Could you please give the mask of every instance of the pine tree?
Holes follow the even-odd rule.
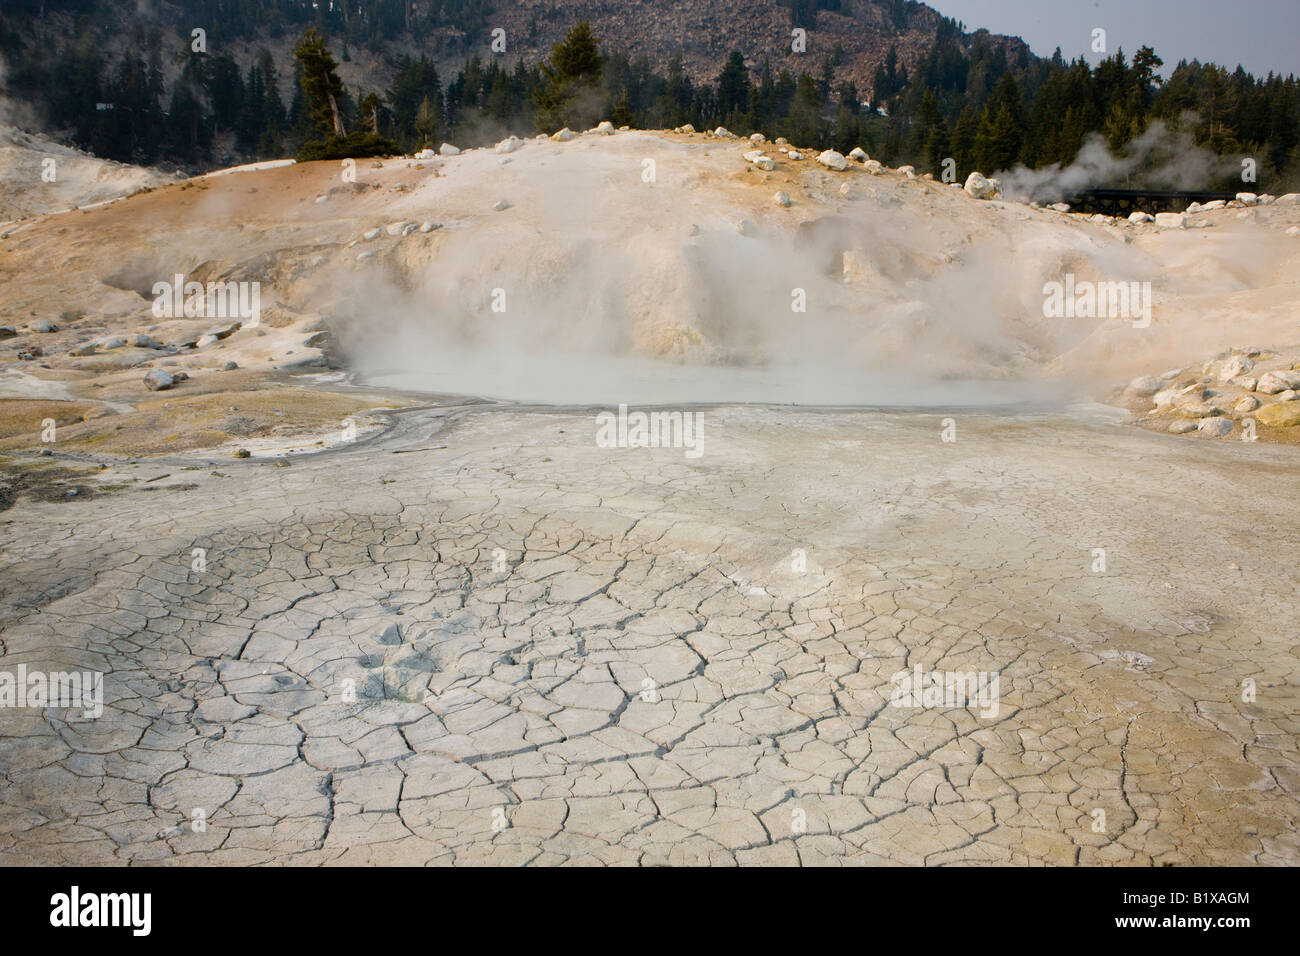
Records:
[[[301,68],[300,79],[312,120],[319,128],[340,138],[346,135],[340,112],[339,101],[345,93],[345,88],[336,71],[337,66],[324,40],[314,28],[309,28],[294,53]]]

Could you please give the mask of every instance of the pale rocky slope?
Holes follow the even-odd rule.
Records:
[[[361,162],[351,183],[337,162],[250,169],[175,184],[102,208],[11,225],[0,242],[5,297],[0,317],[16,334],[0,343],[1,386],[12,397],[49,397],[51,387],[118,415],[151,396],[140,380],[149,367],[189,373],[166,396],[243,390],[247,383],[322,361],[324,344],[369,382],[419,391],[563,402],[732,400],[911,405],[1082,397],[1147,407],[1116,390],[1135,377],[1171,372],[1170,384],[1197,385],[1203,363],[1231,349],[1252,349],[1261,369],[1289,370],[1300,357],[1296,315],[1300,208],[1291,201],[1194,213],[1184,229],[1088,217],[970,196],[960,189],[851,159],[841,172],[819,165],[815,153],[762,143],[771,164],[746,161],[752,143],[714,134],[629,131],[556,142],[542,138],[432,159]],[[151,314],[153,284],[181,274],[196,280],[258,281],[262,323],[190,318],[160,320]],[[1044,284],[1070,273],[1080,280],[1150,282],[1153,305],[1149,328],[1128,319],[1043,318]],[[108,440],[104,424],[85,423],[67,436]],[[135,347],[136,334],[149,335],[160,348]],[[1281,419],[1263,437],[1290,436]],[[128,419],[112,422],[111,431],[131,433]],[[44,319],[59,331],[32,331]]]

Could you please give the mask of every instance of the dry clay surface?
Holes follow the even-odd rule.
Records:
[[[1186,441],[1080,418],[957,416],[957,442],[942,443],[939,415],[755,408],[705,409],[706,454],[691,460],[678,449],[598,449],[590,411],[448,407],[403,413],[386,434],[279,468],[254,460],[178,472],[146,493],[55,503],[20,499],[2,518],[0,668],[88,668],[106,672],[106,711],[92,722],[58,709],[0,711],[0,863],[821,863],[1290,864],[1300,863],[1296,602],[1300,488],[1290,447]],[[995,717],[962,707],[891,707],[891,673],[915,667],[999,673],[1002,699]],[[151,461],[122,467],[142,477],[176,469]],[[1095,572],[1093,548],[1107,549],[1106,571]],[[1244,704],[1241,682],[1251,678],[1259,697]]]

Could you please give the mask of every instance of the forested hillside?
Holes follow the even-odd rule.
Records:
[[[946,156],[955,160],[957,174],[1071,162],[1091,132],[1119,152],[1158,120],[1222,156],[1254,158],[1260,182],[1275,191],[1294,185],[1300,172],[1300,88],[1295,77],[1258,77],[1212,64],[1180,63],[1161,78],[1162,61],[1152,47],[1114,54],[1094,68],[1080,59],[1034,57],[1023,44],[963,28],[920,4],[896,0],[874,3],[895,39],[865,80],[861,63],[839,47],[792,58],[761,57],[738,44],[719,52],[714,69],[706,73],[679,48],[660,66],[647,54],[629,56],[626,36],[611,44],[595,26],[555,48],[583,62],[557,65],[556,52],[530,58],[509,45],[494,53],[492,29],[500,7],[533,12],[517,34],[534,39],[548,10],[560,20],[570,4],[526,7],[480,0],[341,0],[316,6],[296,0],[185,0],[158,4],[147,13],[106,0],[10,0],[0,18],[0,46],[10,113],[108,159],[198,169],[233,162],[298,155],[304,144],[337,134],[322,126],[303,87],[302,59],[293,55],[307,29],[318,31],[338,80],[337,115],[345,133],[372,135],[407,151],[448,141],[464,146],[606,119],[640,128],[725,125],[735,133],[759,131],[810,146],[863,147],[881,160],[938,173]],[[782,9],[790,24],[847,20],[841,0],[787,0]],[[918,22],[930,28],[924,48],[915,43]],[[197,38],[193,23],[209,24]]]

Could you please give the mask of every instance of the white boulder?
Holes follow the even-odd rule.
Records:
[[[847,167],[847,160],[845,156],[837,151],[828,149],[824,151],[817,157],[817,161],[828,168],[837,171],[844,171]]]
[[[998,191],[996,182],[987,178],[977,171],[973,171],[967,178],[964,188],[967,194],[977,199],[985,200],[994,198]]]
[[[1279,370],[1266,372],[1261,375],[1257,384],[1256,392],[1264,394],[1277,394],[1290,389],[1300,389],[1300,371]]]

